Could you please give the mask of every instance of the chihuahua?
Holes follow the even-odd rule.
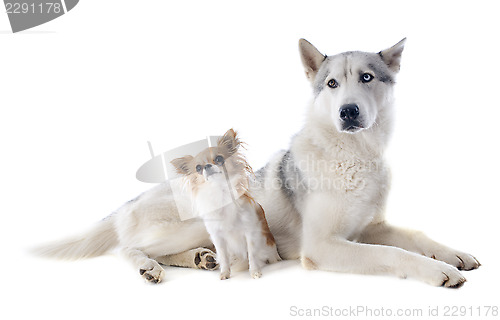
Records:
[[[195,156],[188,155],[171,161],[177,172],[184,177],[187,188],[191,193],[196,211],[203,220],[216,249],[217,259],[221,269],[220,279],[224,280],[230,277],[232,260],[248,260],[250,275],[254,278],[261,278],[261,267],[266,263],[271,263],[281,260],[278,253],[274,239],[269,229],[262,206],[253,199],[248,190],[249,182],[249,176],[253,174],[252,169],[241,152],[242,143],[234,130],[230,129],[217,141],[217,145],[206,149]]]

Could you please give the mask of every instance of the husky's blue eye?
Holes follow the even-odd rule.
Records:
[[[196,166],[196,170],[200,175],[202,173],[203,169],[204,168],[200,165],[198,165]]]
[[[223,156],[219,155],[217,156],[216,156],[214,160],[215,164],[220,165],[224,164],[224,160]]]
[[[337,88],[338,86],[338,84],[336,80],[334,79],[330,79],[327,84],[330,88]]]
[[[364,83],[367,83],[373,80],[374,78],[374,76],[368,73],[364,73],[361,77],[361,81]]]

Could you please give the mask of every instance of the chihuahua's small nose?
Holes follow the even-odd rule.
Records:
[[[206,164],[204,168],[205,170],[209,170],[212,166],[212,164]]]

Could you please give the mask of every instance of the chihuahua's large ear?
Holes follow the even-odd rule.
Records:
[[[299,49],[302,62],[305,70],[306,76],[309,81],[313,82],[316,75],[320,67],[322,62],[326,59],[326,55],[324,55],[317,50],[311,43],[304,39],[299,39]]]
[[[240,140],[237,136],[237,134],[233,129],[229,129],[218,141],[217,143],[218,147],[223,147],[227,148],[229,153],[233,153],[236,152],[240,144]]]
[[[178,174],[185,175],[190,173],[189,164],[193,159],[193,157],[189,155],[184,157],[178,158],[172,160],[171,163],[175,168]]]
[[[401,57],[404,47],[406,41],[406,37],[399,42],[395,45],[391,47],[380,52],[379,53],[382,59],[386,64],[392,71],[397,72],[400,70],[400,65]]]

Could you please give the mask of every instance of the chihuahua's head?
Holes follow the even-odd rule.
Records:
[[[230,181],[232,186],[243,184],[246,188],[248,178],[246,173],[252,173],[251,168],[246,161],[244,157],[240,152],[241,145],[242,143],[233,129],[229,129],[217,142],[217,146],[207,148],[195,156],[188,155],[171,161],[177,172],[183,176],[189,183],[190,188],[194,192],[202,186],[212,186],[215,184],[221,184]]]

